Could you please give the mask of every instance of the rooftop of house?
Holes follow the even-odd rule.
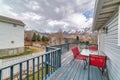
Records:
[[[96,0],[95,8],[94,12],[95,10],[94,15],[94,19],[92,29],[95,30],[99,30],[109,19],[110,21],[110,19],[118,9],[118,8],[120,4],[120,0]]]
[[[22,21],[14,19],[8,17],[2,16],[0,14],[0,22],[3,22],[10,23],[22,26],[26,26],[25,25]]]

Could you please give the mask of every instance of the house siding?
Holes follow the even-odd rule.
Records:
[[[108,72],[110,80],[120,80],[120,69],[119,71],[120,67],[120,46],[118,46],[118,12],[116,12],[116,14],[105,24],[107,25],[103,25],[109,28],[108,29],[108,33],[103,33],[99,32],[99,44],[100,54],[104,54],[108,57],[107,64]]]
[[[19,25],[16,25],[16,28],[14,24],[6,23],[5,22],[0,22],[0,52],[1,54],[4,54],[3,52],[8,51],[9,53],[5,53],[5,54],[8,54],[11,53],[11,50],[14,50],[15,52],[19,52],[20,50],[19,49],[21,49],[22,48],[23,49],[24,46],[24,27]],[[15,51],[15,49],[18,49],[18,51]],[[14,43],[11,42],[14,41]],[[9,52],[8,50],[10,50]],[[23,52],[23,50],[21,52]]]

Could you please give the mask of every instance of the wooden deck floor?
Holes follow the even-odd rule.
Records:
[[[73,56],[71,51],[68,52],[62,55],[62,64],[61,68],[60,68],[54,72],[51,76],[46,79],[48,80],[88,80],[88,69],[84,70],[83,65],[83,61],[78,60],[74,60],[73,62]],[[90,76],[90,80],[104,80],[101,73],[99,69],[95,67],[91,67]]]

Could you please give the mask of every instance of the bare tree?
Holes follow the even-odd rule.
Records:
[[[63,32],[62,29],[59,29],[57,39],[58,39],[58,43],[61,44],[62,44],[62,42],[64,38]]]

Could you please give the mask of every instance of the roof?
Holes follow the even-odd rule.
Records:
[[[25,25],[22,21],[10,18],[3,16],[0,15],[0,22],[3,22],[10,23],[22,26],[26,26]]]
[[[94,12],[95,10],[94,15],[94,19],[92,28],[93,32],[94,30],[98,30],[109,20],[118,9],[118,8],[120,5],[120,0],[96,0],[95,8]]]

